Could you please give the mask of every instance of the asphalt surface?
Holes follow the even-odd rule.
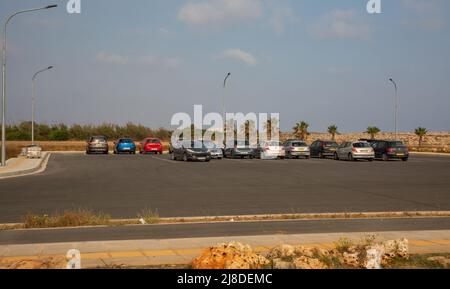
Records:
[[[129,155],[93,155],[87,156],[79,154],[65,155],[56,154],[51,156],[46,172],[37,175],[0,180],[0,223],[19,222],[26,213],[47,214],[75,208],[87,208],[109,214],[114,218],[134,218],[145,208],[156,209],[161,217],[174,217],[253,214],[347,212],[450,210],[450,158],[412,156],[409,162],[394,161],[386,162],[376,161],[371,163],[363,161],[352,162],[316,159],[306,160],[264,161],[260,160],[224,160],[207,163],[187,163],[170,161],[169,156]]]
[[[0,245],[36,244],[49,243],[99,241],[142,240],[220,237],[301,234],[326,233],[339,233],[344,232],[348,233],[367,232],[411,231],[450,230],[450,218],[415,218],[413,219],[375,219],[365,220],[361,219],[343,220],[302,220],[232,223],[185,224],[163,225],[145,225],[114,227],[81,228],[67,229],[24,230],[6,231],[0,231]]]

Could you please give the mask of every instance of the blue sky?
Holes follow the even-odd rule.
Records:
[[[108,0],[81,0],[82,11],[81,15],[69,15],[65,10],[66,0],[1,0],[0,5],[0,20],[13,11],[54,3],[61,4],[58,9],[19,16],[9,25],[8,44],[8,123],[30,119],[31,75],[43,67],[54,65],[55,69],[39,76],[37,116],[38,122],[96,124],[106,122],[122,123],[134,122],[153,127],[170,127],[171,116],[177,112],[193,113],[193,104],[203,104],[206,112],[221,112],[222,81],[228,71],[233,74],[226,92],[227,112],[280,112],[282,129],[290,130],[297,121],[308,120],[313,131],[325,131],[330,124],[336,124],[342,132],[363,131],[370,125],[375,125],[386,131],[393,131],[393,88],[387,79],[392,76],[398,82],[401,100],[400,129],[409,131],[422,125],[431,130],[450,130],[450,30],[449,24],[450,2],[445,0],[382,0],[382,15],[369,15],[366,11],[367,0],[170,0],[148,0],[130,1]]]

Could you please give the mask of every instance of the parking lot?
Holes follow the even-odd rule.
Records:
[[[89,208],[110,214],[115,218],[133,218],[146,207],[155,210],[163,217],[280,213],[302,213],[380,211],[437,210],[450,210],[450,158],[412,156],[409,162],[395,161],[353,162],[325,159],[264,161],[260,160],[236,160],[228,159],[213,161],[209,163],[179,162],[172,161],[168,155],[107,155],[53,154],[43,174],[14,179],[0,180],[0,222],[19,222],[24,214],[29,212],[41,214],[76,208]]]

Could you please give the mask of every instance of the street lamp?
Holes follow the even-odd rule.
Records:
[[[34,133],[35,115],[35,84],[36,78],[40,73],[53,69],[53,66],[50,66],[46,68],[38,71],[38,72],[35,73],[32,79],[32,108],[31,133],[32,145],[36,144],[35,143]]]
[[[25,13],[30,12],[49,9],[58,7],[55,5],[48,5],[48,6],[37,8],[19,11],[12,14],[8,17],[4,24],[3,31],[3,36],[2,63],[2,126],[1,157],[1,166],[6,166],[6,85],[6,61],[7,39],[7,26],[11,19],[17,15]]]
[[[227,83],[228,78],[231,76],[231,73],[228,73],[225,78],[223,84],[223,86],[224,90],[222,94],[222,109],[223,117],[224,127],[223,131],[224,135],[224,143],[226,140],[226,125],[227,127],[226,118],[225,100],[225,90]],[[224,144],[225,146],[225,143]]]
[[[395,91],[395,140],[398,140],[398,118],[399,104],[398,91],[398,87],[396,82],[391,78],[388,80],[394,85]]]

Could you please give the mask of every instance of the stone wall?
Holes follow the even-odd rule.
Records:
[[[424,138],[422,147],[419,149],[419,138],[412,132],[410,133],[399,133],[398,139],[406,143],[411,150],[416,151],[443,152],[450,153],[450,132],[429,132]],[[346,133],[342,134],[336,135],[336,141],[339,143],[346,141],[351,141],[370,138],[370,135],[366,133]],[[331,139],[331,135],[327,133],[311,133],[308,137],[307,141],[309,144],[318,139],[326,140]],[[384,139],[391,140],[395,139],[395,133],[380,133],[376,135],[376,139]],[[281,133],[281,139],[283,140],[295,138],[292,133]]]

